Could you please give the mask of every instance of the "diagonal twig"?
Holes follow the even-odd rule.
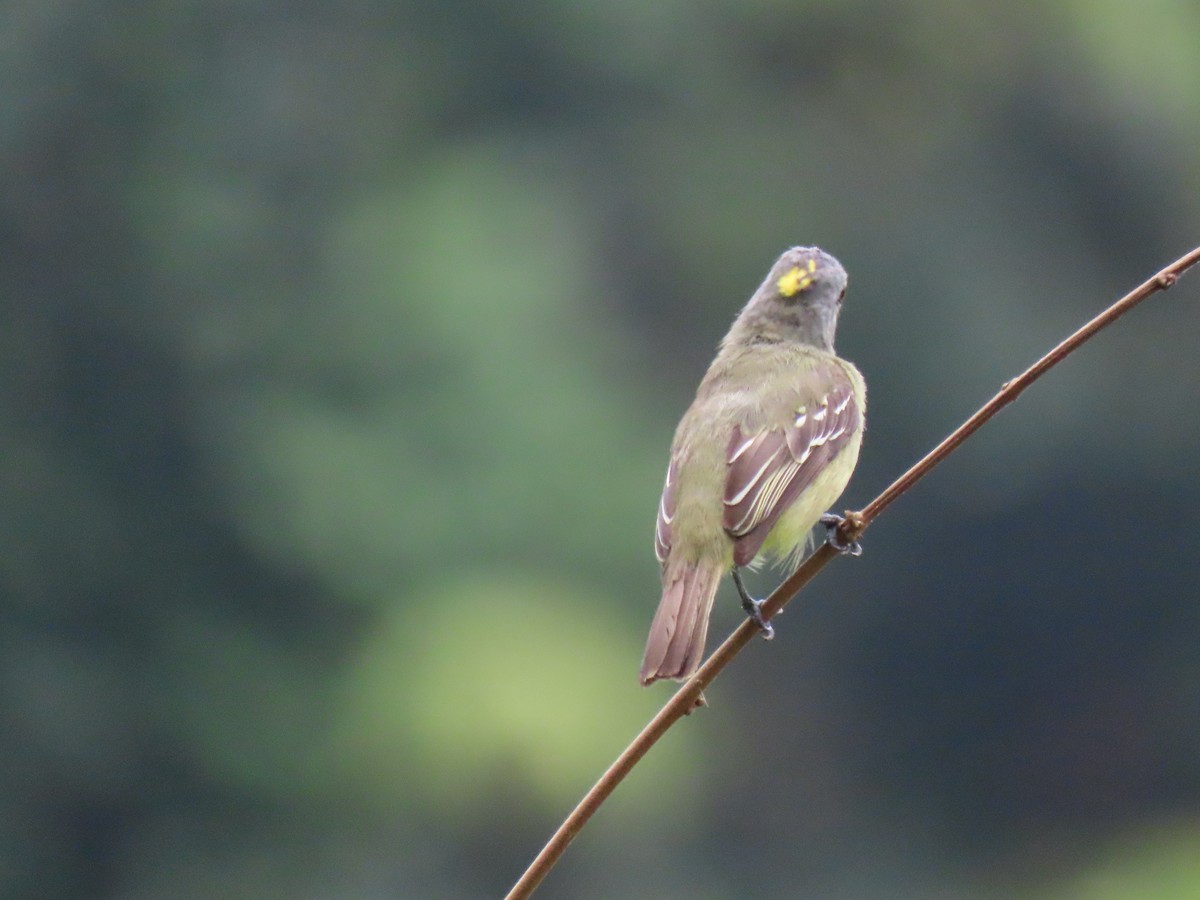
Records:
[[[848,511],[837,532],[843,541],[855,541],[886,508],[899,498],[1004,407],[1013,402],[1030,385],[1093,336],[1153,294],[1170,288],[1183,273],[1200,261],[1200,247],[1195,248],[1154,275],[1068,337],[1017,377],[1005,383],[994,397],[860,511]],[[673,696],[619,756],[557,829],[552,837],[511,890],[505,900],[521,900],[530,896],[593,814],[646,753],[676,721],[696,707],[705,688],[759,632],[759,626],[748,618],[718,647],[696,673]],[[825,542],[763,602],[762,613],[767,620],[779,612],[838,552]]]

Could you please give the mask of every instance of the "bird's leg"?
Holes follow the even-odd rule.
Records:
[[[845,520],[843,516],[832,513],[823,514],[818,522],[827,528],[826,542],[840,553],[855,556],[861,556],[863,551],[860,543],[855,540],[847,542],[843,542],[839,535],[839,528]]]
[[[764,601],[752,598],[748,592],[741,578],[739,567],[735,566],[732,569],[732,577],[742,602],[742,606],[749,618],[754,621],[763,632],[764,639],[771,640],[774,636],[774,630],[772,625],[763,617],[761,609]]]

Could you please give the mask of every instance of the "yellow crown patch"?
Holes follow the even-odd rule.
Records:
[[[816,259],[811,259],[802,267],[793,267],[777,280],[777,285],[780,292],[784,297],[791,297],[811,287],[814,282],[814,275],[817,269]]]

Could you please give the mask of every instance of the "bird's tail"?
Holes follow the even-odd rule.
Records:
[[[640,673],[641,684],[647,685],[660,678],[686,679],[696,671],[703,657],[710,613],[723,570],[722,565],[700,562],[669,565],[664,575],[662,597],[651,626]]]

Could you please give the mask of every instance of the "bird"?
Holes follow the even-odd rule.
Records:
[[[818,521],[830,526],[829,539],[841,552],[861,552],[856,544],[841,545],[834,527],[841,517],[823,515],[844,491],[857,462],[865,428],[866,384],[857,367],[835,354],[834,338],[847,284],[846,270],[833,256],[818,248],[797,246],[784,251],[736,318],[675,431],[655,527],[654,550],[661,570],[662,595],[650,628],[639,678],[644,686],[660,679],[686,680],[697,670],[703,657],[710,614],[721,577],[729,570],[746,611],[770,638],[773,632],[741,579],[740,570],[765,561],[799,563]]]

